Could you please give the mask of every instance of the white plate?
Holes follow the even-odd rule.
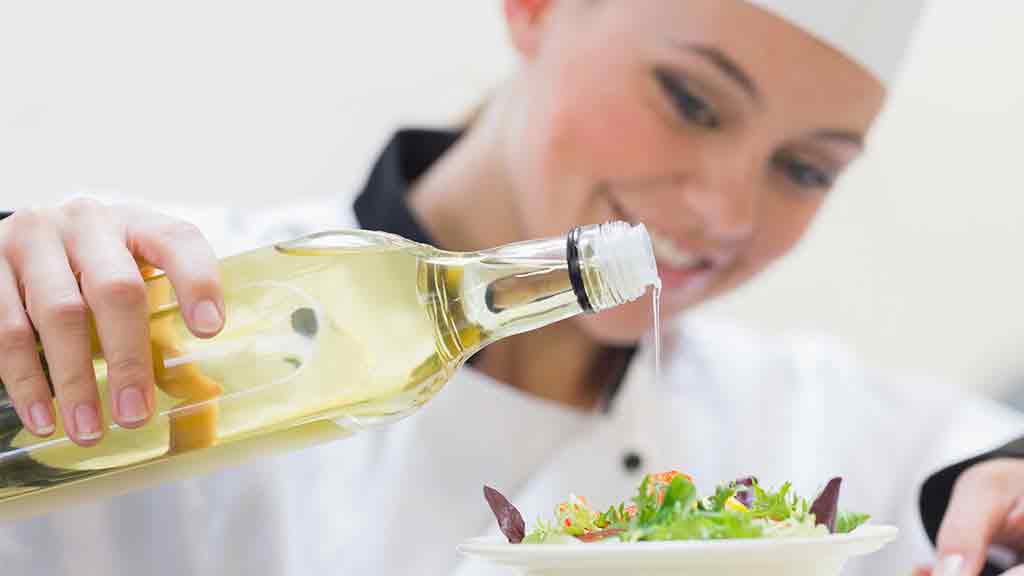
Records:
[[[848,559],[878,551],[897,537],[898,529],[892,526],[866,525],[849,534],[811,538],[621,543],[615,540],[602,543],[533,545],[511,544],[491,538],[479,538],[466,541],[458,547],[460,553],[501,565],[520,568],[524,574],[550,576],[570,575],[605,576],[619,575],[644,576],[748,576],[752,574],[763,576],[838,576]]]

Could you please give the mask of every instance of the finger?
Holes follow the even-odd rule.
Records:
[[[224,305],[220,283],[218,263],[212,248],[200,231],[192,224],[156,213],[136,211],[125,207],[129,215],[126,231],[129,246],[133,253],[153,265],[165,271],[175,291],[187,325],[197,337],[212,337],[224,327]]]
[[[957,480],[937,537],[937,546],[940,558],[963,556],[963,567],[960,574],[978,575],[986,562],[987,552],[999,528],[1003,525],[1017,498],[1024,472],[1016,462],[1005,460],[994,460],[977,465],[963,472]]]
[[[5,259],[0,256],[0,379],[21,420],[30,431],[38,436],[47,436],[53,433],[55,427],[50,389],[39,358],[35,333],[25,310],[13,271]]]
[[[1024,550],[1024,497],[1018,497],[1007,516],[1003,526],[999,529],[995,537],[995,542],[1014,550]]]
[[[119,425],[131,428],[143,425],[152,413],[155,382],[149,340],[149,312],[145,284],[134,259],[126,247],[123,232],[98,204],[86,203],[77,205],[69,212],[70,222],[64,233],[64,244],[73,270],[79,271],[81,292],[91,312],[107,366],[112,417]]]
[[[57,228],[46,218],[40,218],[35,226],[23,230],[13,252],[15,272],[24,287],[26,308],[42,342],[53,386],[66,430],[73,441],[84,446],[95,444],[102,436],[102,423],[100,416],[95,374],[93,370],[88,311],[69,263]]]
[[[925,566],[922,566],[915,568],[913,572],[913,576],[932,576],[933,573],[931,567]]]

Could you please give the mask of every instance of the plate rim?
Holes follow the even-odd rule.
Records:
[[[510,555],[538,555],[550,559],[577,555],[585,549],[588,555],[616,555],[644,550],[661,554],[672,553],[692,553],[700,551],[716,553],[799,547],[803,548],[809,546],[819,547],[868,542],[890,543],[898,537],[901,531],[897,526],[885,524],[865,525],[851,533],[812,537],[780,538],[748,538],[744,539],[651,541],[624,543],[611,542],[604,544],[512,544],[494,536],[483,536],[466,539],[455,547],[460,555],[489,559],[496,554],[506,558]]]

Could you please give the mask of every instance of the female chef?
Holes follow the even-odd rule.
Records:
[[[479,494],[484,482],[500,487],[533,519],[572,490],[606,503],[629,494],[644,471],[683,467],[705,484],[752,473],[773,484],[791,479],[806,495],[834,474],[847,478],[843,502],[903,527],[902,541],[857,567],[860,574],[896,573],[931,557],[917,509],[919,482],[942,463],[992,447],[1022,431],[1017,417],[980,402],[936,393],[924,399],[863,372],[829,340],[813,336],[770,341],[694,309],[756,276],[796,246],[844,170],[862,154],[919,13],[919,2],[906,0],[504,0],[504,15],[521,64],[469,127],[457,132],[402,130],[383,152],[352,210],[314,205],[291,229],[279,213],[270,232],[251,225],[251,245],[313,227],[347,225],[384,230],[453,250],[474,249],[562,233],[576,225],[615,219],[646,222],[653,236],[664,288],[666,366],[659,382],[652,379],[649,301],[554,326],[488,347],[425,410],[401,423],[337,443],[66,511],[0,530],[0,555],[11,574],[164,574],[479,574],[487,568],[460,560],[452,550],[460,540],[492,529],[493,521]],[[224,310],[210,237],[218,230],[146,210],[79,199],[56,207],[20,210],[0,224],[0,375],[28,428],[45,437],[53,428],[54,414],[33,342],[37,332],[45,346],[60,411],[76,443],[102,442],[85,313],[92,311],[111,367],[112,415],[123,426],[138,426],[150,417],[153,399],[143,285],[134,260],[139,257],[168,271],[193,332],[209,337],[222,328]],[[1024,462],[988,457],[931,485],[923,506],[933,532],[953,491],[940,542],[942,552],[972,575],[980,572],[988,545],[1019,537]]]

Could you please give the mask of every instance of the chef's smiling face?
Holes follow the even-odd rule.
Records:
[[[884,89],[868,72],[799,29],[739,0],[505,0],[512,40],[523,59],[522,71],[509,87],[503,158],[520,194],[518,217],[530,238],[558,234],[573,226],[616,219],[645,223],[651,233],[664,286],[663,311],[671,315],[727,290],[759,273],[798,243],[837,177],[862,152],[863,140],[884,101]],[[605,341],[633,341],[651,327],[650,304],[643,301],[584,320],[589,333]]]

